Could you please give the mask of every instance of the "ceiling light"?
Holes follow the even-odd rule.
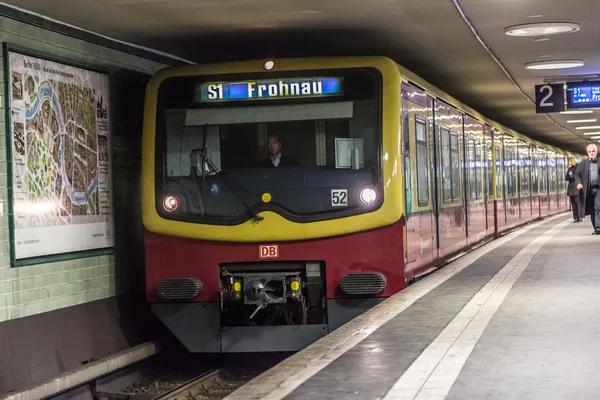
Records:
[[[593,113],[593,110],[570,110],[566,111],[562,111],[559,113],[565,115],[574,114],[589,114]]]
[[[274,61],[269,60],[264,63],[264,69],[267,70],[271,70],[274,66]]]
[[[593,136],[591,137],[589,138],[591,139],[600,139],[600,136]]]
[[[581,60],[557,60],[553,61],[534,62],[526,64],[527,69],[539,70],[560,69],[579,67],[584,65],[584,62]]]
[[[546,16],[543,14],[532,14],[527,16],[529,18],[540,18]]]
[[[540,58],[549,58],[552,56],[548,54],[543,54],[538,57]]]
[[[576,127],[577,130],[585,130],[596,129],[600,129],[600,126],[594,125],[596,126],[588,126]]]
[[[584,136],[599,135],[600,133],[600,131],[595,131],[593,132],[587,132],[583,133]]]
[[[549,41],[550,39],[546,37],[541,37],[543,38],[535,38],[534,41],[539,42],[545,41]]]
[[[596,119],[583,119],[579,120],[568,120],[565,122],[570,123],[588,123],[595,122],[598,120]]]
[[[555,22],[547,22],[543,23],[536,23],[517,25],[505,28],[505,34],[511,36],[518,36],[522,37],[527,36],[536,36],[553,35],[577,32],[580,28],[579,24],[575,23]]]

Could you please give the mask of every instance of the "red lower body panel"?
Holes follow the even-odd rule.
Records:
[[[149,302],[162,302],[156,293],[157,284],[164,278],[193,277],[200,279],[203,285],[203,292],[193,301],[200,302],[219,302],[219,264],[228,263],[288,261],[321,261],[325,263],[327,298],[344,298],[339,285],[340,280],[345,274],[357,272],[380,272],[387,278],[387,287],[379,296],[387,298],[405,287],[403,237],[403,220],[394,224],[382,228],[330,238],[293,242],[273,242],[260,244],[277,244],[279,255],[277,259],[261,260],[259,256],[259,243],[234,243],[205,241],[179,238],[155,234],[147,231],[145,235],[147,298]]]

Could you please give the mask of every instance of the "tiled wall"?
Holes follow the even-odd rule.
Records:
[[[144,278],[131,272],[133,256],[139,265],[140,259],[136,251],[127,250],[128,240],[135,237],[139,238],[139,198],[132,197],[138,195],[141,130],[116,124],[113,133],[113,161],[115,189],[115,221],[117,248],[116,255],[106,255],[67,261],[11,268],[10,257],[6,149],[6,138],[4,86],[4,71],[0,71],[0,322],[110,297],[130,289],[133,281]],[[9,19],[0,18],[0,42],[6,42],[63,58],[103,67],[115,71],[133,71],[150,74],[166,65],[140,58]],[[117,102],[127,96],[126,92],[112,98]],[[119,229],[127,230],[126,234],[119,235]],[[136,87],[138,92],[144,87],[138,83]],[[128,211],[119,215],[119,209]],[[136,104],[139,116],[140,104]],[[121,222],[120,217],[129,219]],[[136,103],[140,100],[139,94]]]

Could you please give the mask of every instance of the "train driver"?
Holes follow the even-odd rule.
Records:
[[[267,139],[267,145],[268,155],[259,165],[259,167],[273,167],[277,168],[282,167],[291,167],[299,165],[297,161],[290,157],[281,154],[282,143],[277,135],[269,135]]]

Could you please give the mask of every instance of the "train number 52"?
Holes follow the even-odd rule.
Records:
[[[334,206],[347,206],[348,204],[348,200],[347,189],[332,189],[331,192],[331,205]]]

